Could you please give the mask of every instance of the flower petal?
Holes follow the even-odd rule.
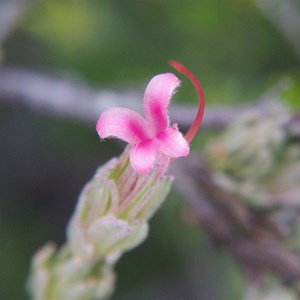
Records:
[[[164,73],[166,74],[161,74],[154,77],[152,79],[149,83],[145,91],[144,98],[144,107],[145,115],[147,120],[151,125],[153,133],[153,137],[158,133],[162,131],[167,128],[169,123],[168,119],[167,108],[169,104],[171,97],[175,90],[179,85],[180,81],[174,74],[170,73]]]
[[[181,132],[180,133],[178,129],[176,124],[172,126],[174,127],[168,128],[162,132],[158,135],[155,141],[159,151],[170,157],[175,158],[179,157],[186,156],[188,155],[190,150],[188,142],[186,141]]]
[[[152,169],[154,164],[155,156],[156,152],[156,148],[152,140],[147,140],[133,146],[133,148],[130,154],[130,159],[131,165],[134,170],[140,174],[142,174],[146,173]]]
[[[111,108],[101,114],[96,126],[96,130],[101,138],[106,138],[112,136],[119,138],[131,144],[135,144],[143,140],[148,138],[147,129],[147,124],[145,119],[138,113],[132,110],[125,108]]]

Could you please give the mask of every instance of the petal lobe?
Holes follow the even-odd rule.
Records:
[[[181,132],[180,133],[178,129],[176,124],[172,126],[174,127],[168,128],[157,136],[156,141],[159,151],[160,151],[166,155],[171,157],[174,158],[183,157],[189,155],[190,150],[189,143],[186,141]]]
[[[147,140],[133,146],[133,148],[130,154],[130,159],[131,165],[134,170],[140,174],[144,174],[148,172],[153,168],[156,152],[156,148],[152,140]]]
[[[101,138],[105,138],[113,136],[123,140],[131,144],[135,144],[143,140],[148,138],[147,127],[146,120],[138,113],[132,110],[125,108],[111,108],[101,114],[96,126],[96,130]]]
[[[170,73],[164,73],[166,74],[161,74],[154,77],[152,79],[149,83],[145,91],[144,98],[144,109],[146,118],[151,125],[152,130],[155,135],[168,127],[169,123],[167,109],[170,102],[172,96],[176,88],[180,85],[180,81],[174,74]]]

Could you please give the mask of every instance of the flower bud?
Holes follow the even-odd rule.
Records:
[[[105,299],[113,292],[115,277],[111,267],[100,260],[92,261],[82,260],[78,257],[73,256],[67,246],[63,247],[59,252],[55,252],[56,250],[54,244],[48,244],[36,253],[33,259],[31,269],[31,277],[29,278],[28,287],[33,299],[39,300],[44,299],[70,299],[74,300],[87,299]]]
[[[113,159],[99,169],[91,180],[84,188],[80,196],[78,205],[68,227],[68,238],[71,249],[76,255],[90,259],[94,257],[100,258],[104,258],[108,256],[119,257],[123,252],[133,248],[139,244],[146,238],[148,231],[148,226],[147,221],[159,207],[165,198],[170,188],[171,178],[167,176],[161,175],[162,170],[158,167],[146,174],[140,175],[134,171],[129,163],[128,148],[119,160]]]
[[[240,116],[225,132],[221,137],[212,141],[208,147],[207,156],[210,163],[214,171],[214,178],[217,183],[229,192],[235,193],[248,202],[259,206],[282,205],[286,206],[300,204],[299,198],[300,158],[300,144],[293,138],[294,133],[288,125],[291,120],[291,116],[286,108],[282,105],[278,103],[272,102],[261,111],[253,110],[248,111]]]

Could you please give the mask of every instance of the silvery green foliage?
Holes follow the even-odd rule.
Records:
[[[244,295],[242,300],[295,300],[299,299],[295,291],[294,290],[283,285],[275,279],[271,278],[266,278],[258,282],[253,283],[249,283],[246,287]]]
[[[54,246],[50,244],[39,250],[33,259],[28,287],[33,299],[42,300],[87,299],[107,299],[114,289],[114,265],[123,253],[137,246],[144,241],[148,233],[148,221],[163,202],[170,189],[172,178],[164,174],[167,166],[163,164],[155,168],[150,172],[144,175],[140,175],[133,170],[129,163],[129,150],[127,149],[119,159],[113,159],[97,170],[95,175],[86,185],[81,194],[74,214],[69,223],[67,231],[67,240],[65,244],[60,250],[56,250]]]
[[[74,256],[68,245],[57,251],[53,244],[48,244],[38,251],[34,257],[32,263],[30,280],[28,285],[33,299],[43,299],[47,300],[58,299],[73,299],[77,300],[88,299],[104,299],[111,294],[113,289],[115,276],[111,265],[107,264],[102,260],[85,260],[79,257]]]
[[[217,183],[225,189],[238,195],[247,202],[260,206],[286,205],[300,205],[300,144],[295,137],[291,125],[291,115],[286,107],[277,102],[271,102],[264,109],[260,111],[253,109],[246,112],[231,124],[224,134],[210,143],[208,147],[207,156],[214,171],[214,178]]]

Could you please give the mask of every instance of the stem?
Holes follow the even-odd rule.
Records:
[[[196,89],[198,96],[199,103],[198,110],[197,114],[194,121],[192,125],[188,131],[185,136],[185,139],[190,143],[194,138],[201,124],[203,117],[204,113],[205,103],[204,94],[201,86],[198,80],[194,74],[192,73],[181,64],[178,62],[170,59],[169,63],[172,67],[180,73],[184,74],[192,83]]]

